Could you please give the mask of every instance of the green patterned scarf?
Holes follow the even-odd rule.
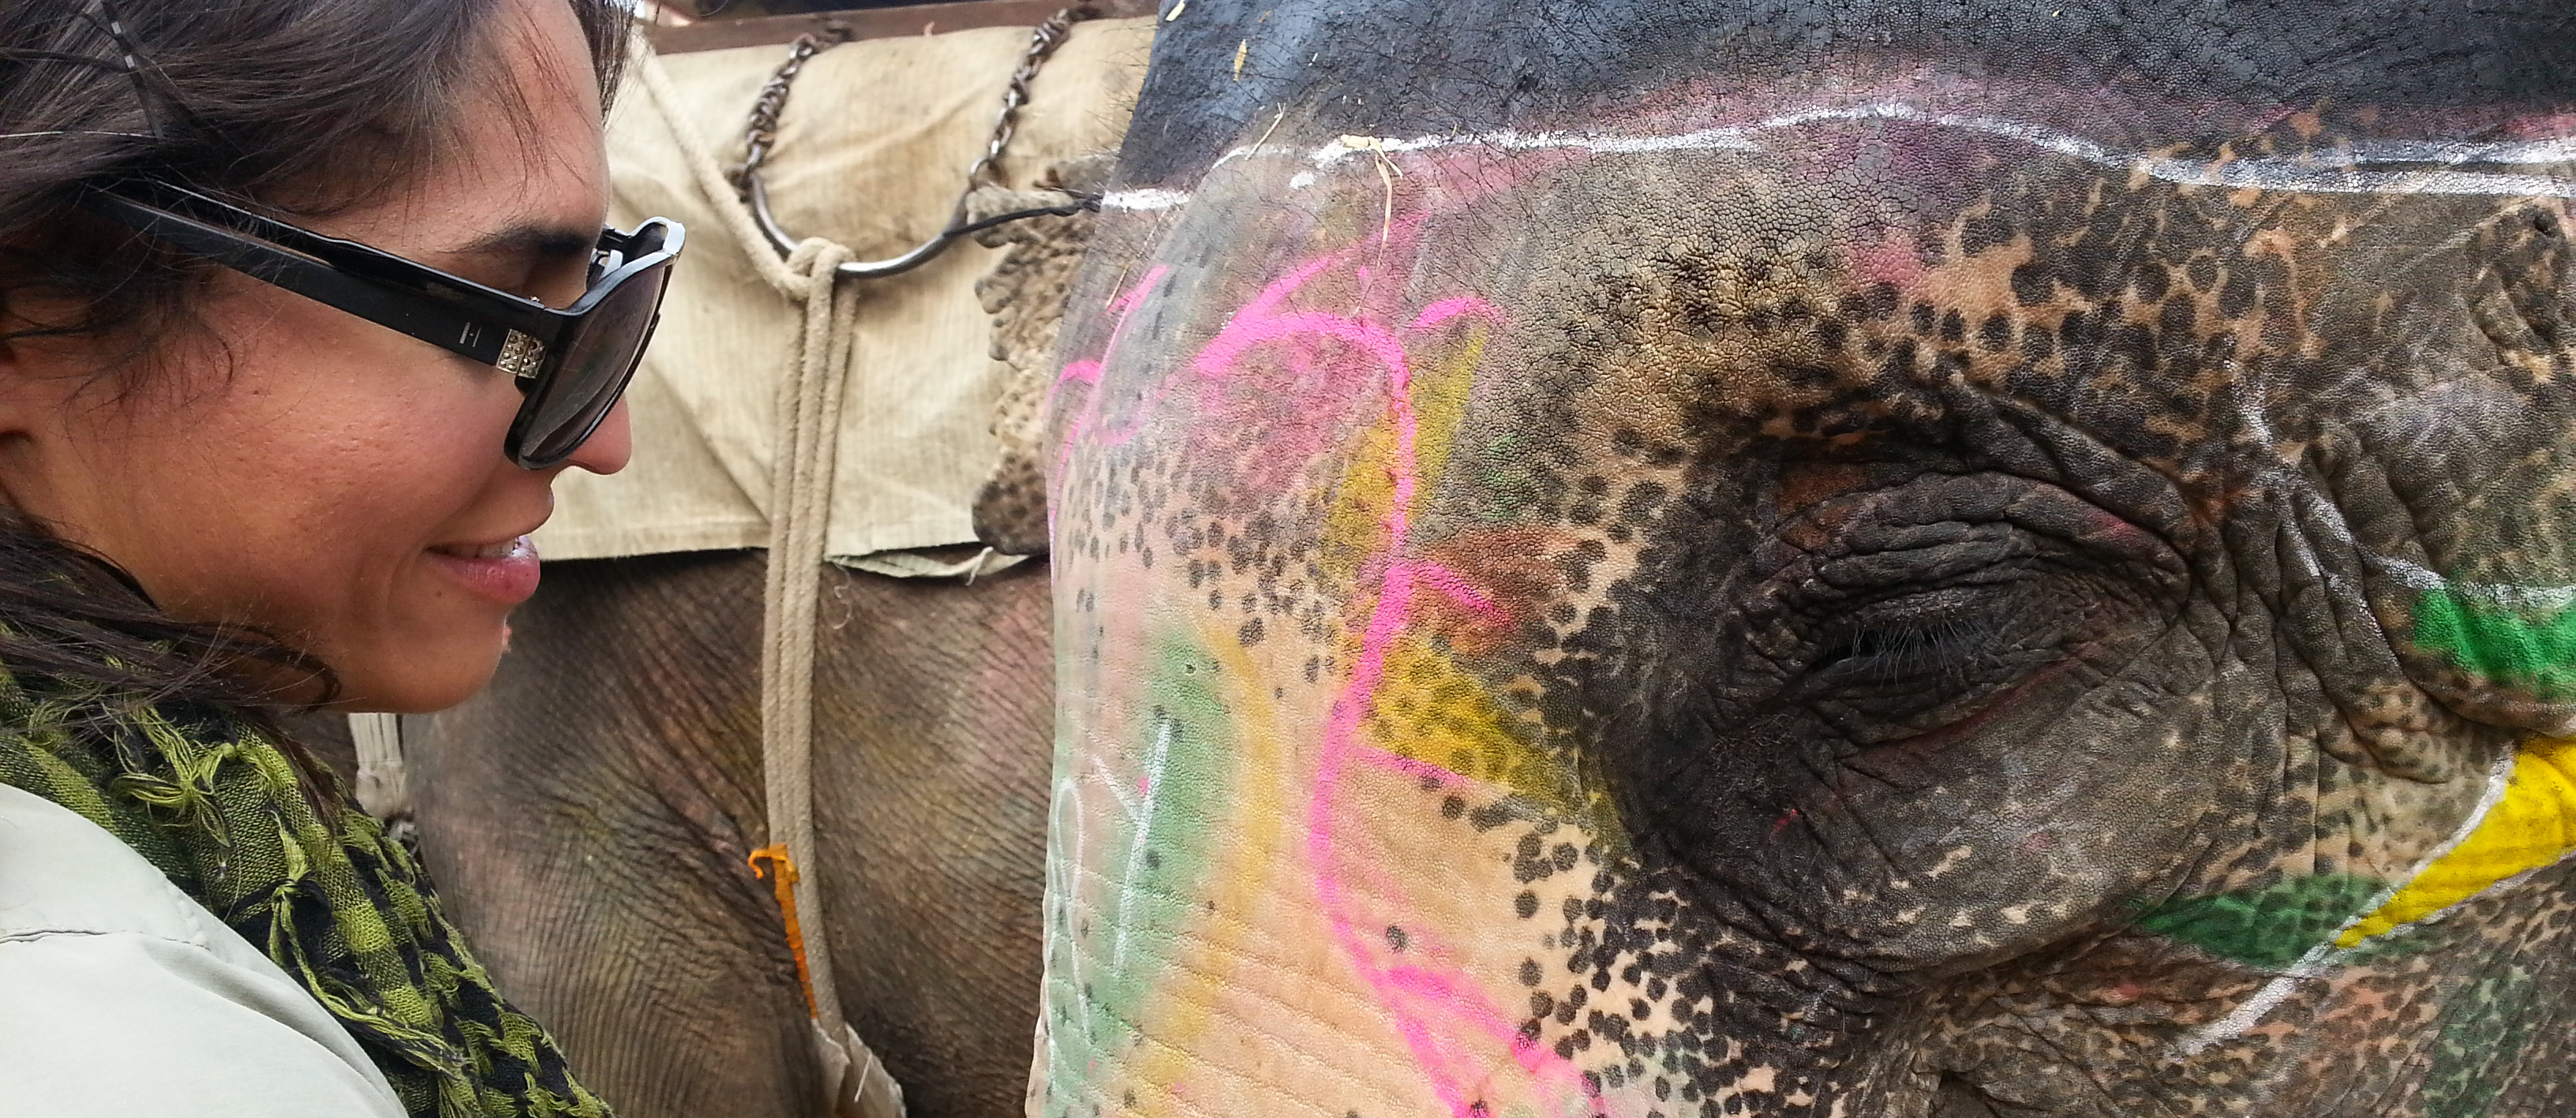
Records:
[[[445,916],[420,869],[327,775],[316,797],[345,805],[334,825],[312,808],[289,757],[248,719],[200,704],[155,706],[94,695],[76,699],[49,696],[0,672],[0,780],[46,798],[88,818],[124,841],[303,984],[362,1043],[414,1118],[609,1118],[610,1108],[573,1081],[554,1041],[536,1023],[503,1001]]]

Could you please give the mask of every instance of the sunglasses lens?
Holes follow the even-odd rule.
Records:
[[[668,264],[630,277],[595,306],[578,331],[562,343],[560,362],[523,403],[512,439],[513,456],[523,467],[542,468],[563,461],[585,442],[621,396],[652,333],[668,276]]]

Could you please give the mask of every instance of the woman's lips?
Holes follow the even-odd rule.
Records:
[[[480,545],[442,545],[428,550],[433,565],[448,573],[476,594],[506,606],[514,606],[530,598],[541,580],[536,548],[525,535],[513,539]]]

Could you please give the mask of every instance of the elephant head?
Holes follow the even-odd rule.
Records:
[[[1040,1066],[1046,1113],[1328,1116],[2506,1115],[2567,1112],[2576,996],[2575,792],[2576,477],[2576,16],[2546,0],[2458,8],[2374,0],[2226,4],[1451,0],[1436,4],[1173,0],[1074,316],[1052,405],[1059,714]]]

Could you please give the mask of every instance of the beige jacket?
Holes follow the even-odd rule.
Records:
[[[371,1059],[317,1001],[258,950],[183,893],[122,841],[65,808],[15,787],[0,784],[0,1118],[123,1118],[135,1115],[186,1115],[199,1118],[402,1118],[402,1109]]]

